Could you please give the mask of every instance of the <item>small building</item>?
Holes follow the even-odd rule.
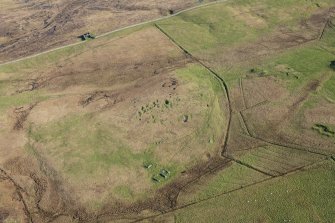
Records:
[[[84,41],[88,39],[95,39],[95,36],[92,34],[88,32],[89,33],[86,33],[80,36],[80,38]]]

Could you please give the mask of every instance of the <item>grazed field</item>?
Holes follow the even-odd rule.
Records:
[[[298,173],[249,187],[230,194],[226,194],[198,203],[193,206],[187,207],[185,209],[176,211],[173,218],[168,214],[160,219],[175,219],[176,222],[220,222],[224,221],[229,222],[326,222],[332,222],[334,218],[335,213],[332,207],[334,202],[332,195],[334,190],[331,186],[334,182],[334,161],[329,161]],[[209,185],[205,190],[212,190],[213,185]]]
[[[0,66],[0,191],[0,222],[161,222],[233,222],[330,222],[335,218],[333,188],[335,112],[334,70],[330,68],[330,61],[335,60],[335,4],[330,0],[320,2],[300,0],[263,0],[253,1],[237,0],[196,9],[165,20],[126,30],[94,40],[14,63]]]
[[[44,185],[35,185],[43,188],[39,198],[32,196],[37,207],[43,210],[70,211],[64,199],[71,199],[76,208],[83,206],[88,212],[99,211],[103,208],[113,207],[120,202],[125,204],[150,197],[152,193],[165,187],[189,167],[207,161],[218,153],[218,147],[222,142],[226,122],[222,88],[208,71],[183,54],[163,35],[151,26],[126,35],[89,43],[86,49],[74,49],[66,61],[62,59],[62,51],[50,65],[40,61],[49,61],[48,55],[13,65],[1,67],[4,85],[1,105],[3,125],[1,142],[3,146],[16,151],[2,156],[2,164],[14,174],[23,175],[28,181],[43,181]],[[171,174],[166,181],[158,175],[162,169],[168,170]],[[24,158],[37,165],[21,169],[16,165],[25,165]],[[157,175],[161,182],[153,182],[152,178]],[[10,145],[12,141],[18,141],[21,145]],[[147,170],[144,166],[148,164],[153,166]],[[37,73],[34,66],[40,64]],[[49,214],[43,219],[52,218]]]

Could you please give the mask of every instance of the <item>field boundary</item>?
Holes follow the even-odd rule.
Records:
[[[327,162],[326,158],[325,160],[322,160],[311,163],[295,169],[284,174],[272,177],[269,177],[259,181],[243,186],[239,188],[234,189],[211,196],[200,200],[188,203],[164,212],[159,214],[149,216],[137,219],[130,222],[141,222],[146,220],[155,218],[166,214],[175,212],[176,211],[181,210],[188,207],[217,198],[234,192],[249,188],[250,187],[258,185],[266,182],[269,181],[283,177],[284,177],[290,174],[294,174],[298,172],[302,171],[306,168],[312,167],[312,166],[323,163],[323,162]]]
[[[194,56],[186,49],[178,43],[156,23],[155,22],[155,27],[161,32],[175,45],[187,55],[211,73],[214,77],[220,84],[226,95],[228,104],[228,112],[229,114],[227,127],[222,148],[221,154],[223,154],[226,150],[226,148],[228,144],[229,137],[231,124],[233,112],[232,109],[230,96],[228,86],[227,84],[221,76],[199,59]]]
[[[238,159],[233,158],[235,157],[229,156],[224,156],[224,157],[233,161],[241,165],[253,170],[263,174],[270,177],[275,177],[275,175],[273,175],[267,172],[260,170],[260,169],[253,166],[249,164]]]
[[[242,78],[239,78],[239,83],[240,91],[243,101],[242,99],[243,103],[245,109],[249,109],[248,108],[245,98],[245,93],[243,87],[243,82],[242,84],[243,80]]]
[[[249,126],[247,126],[241,111],[239,112],[238,113],[238,117],[240,117],[238,120],[241,122],[242,128],[246,131],[248,136],[252,137],[252,135],[248,127]]]
[[[320,152],[315,151],[314,148],[308,148],[303,146],[290,144],[283,144],[266,139],[262,138],[251,132],[244,114],[243,115],[243,111],[240,112],[240,113],[245,126],[247,127],[248,131],[251,135],[249,136],[257,140],[259,140],[268,144],[269,144],[273,145],[290,149],[298,150],[311,153],[323,156],[328,156],[328,154]]]

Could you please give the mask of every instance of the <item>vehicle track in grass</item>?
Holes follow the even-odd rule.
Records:
[[[0,176],[3,180],[7,180],[10,182],[11,182],[15,189],[15,191],[19,199],[18,199],[22,204],[24,213],[25,213],[28,223],[33,223],[33,221],[32,216],[30,212],[27,204],[23,196],[24,190],[3,168],[0,168]]]

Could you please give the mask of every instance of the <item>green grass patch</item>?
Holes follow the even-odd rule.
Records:
[[[27,70],[39,68],[43,68],[51,65],[52,64],[61,60],[66,60],[64,59],[78,54],[84,51],[85,47],[83,43],[78,45],[70,46],[47,53],[39,55],[35,57],[29,58],[23,60],[8,64],[2,65],[0,65],[0,73],[14,73],[21,72]]]
[[[310,164],[310,163],[322,160],[324,157],[320,155],[308,153],[304,151],[294,150],[283,147],[275,146],[264,146],[248,151],[247,153],[239,155],[238,159],[245,163],[257,168],[258,169],[276,176],[302,166]]]
[[[330,127],[326,125],[322,124],[315,124],[312,128],[312,129],[317,131],[318,132],[322,135],[329,137],[333,137],[335,134],[334,130]]]
[[[118,196],[119,196],[124,199],[132,199],[134,195],[132,190],[126,185],[121,185],[123,186],[119,186],[115,188],[114,189],[114,193]]]
[[[89,114],[85,115],[70,116],[58,121],[50,123],[44,126],[30,128],[29,135],[35,141],[46,145],[48,155],[53,157],[55,159],[60,159],[65,161],[64,166],[64,171],[73,176],[82,176],[92,174],[100,170],[106,169],[106,170],[113,166],[120,166],[129,167],[140,166],[144,159],[145,160],[151,159],[152,153],[133,153],[130,147],[116,136],[115,132],[120,131],[112,126],[105,125],[96,121],[92,115]]]
[[[26,92],[24,93],[6,96],[0,96],[0,112],[2,112],[10,108],[12,108],[22,106],[28,104],[32,104],[38,102],[40,102],[49,98],[51,98],[47,95],[43,95],[43,93],[41,92],[36,91],[32,91],[30,92]]]
[[[159,26],[179,43],[188,50],[194,53],[204,50],[212,48],[220,44],[227,45],[242,41],[249,40],[259,35],[260,30],[252,28],[243,22],[235,19],[231,12],[224,5],[218,4],[184,13],[172,18],[158,22]]]
[[[324,96],[331,101],[335,102],[335,71],[334,73],[330,79],[324,84],[322,89],[321,91]]]
[[[220,83],[218,81],[207,69],[202,66],[195,64],[191,64],[184,68],[180,69],[179,68],[176,72],[177,77],[178,77],[198,85],[200,90],[203,91],[205,90],[208,91],[208,88],[217,94],[222,94],[223,90]],[[201,94],[201,92],[200,91],[199,96],[203,97],[206,94]],[[206,98],[202,100],[206,100],[210,98]]]
[[[335,202],[333,186],[335,183],[335,166],[333,161],[328,161],[315,168],[284,177],[282,177],[240,190],[230,194],[218,197],[190,206],[179,211],[175,214],[176,218],[176,222],[245,222],[290,222],[320,222],[332,222],[334,218],[333,204]]]
[[[187,201],[186,203],[190,202],[194,202],[212,197],[227,192],[238,189],[256,182],[261,181],[269,177],[265,175],[246,167],[236,163],[233,163],[232,165],[217,173],[214,177],[198,188],[196,193],[190,195],[186,195],[183,199],[184,202]]]
[[[321,43],[325,45],[326,49],[327,48],[329,47],[329,51],[330,50],[335,53],[335,37],[334,39],[335,33],[335,28],[333,27],[331,28],[327,28],[325,31],[323,36],[321,40]],[[332,17],[330,21],[333,26],[335,23],[335,18]]]
[[[328,7],[334,3],[330,0],[325,0],[317,6],[314,1],[298,0],[285,0],[281,1],[275,0],[261,0],[256,2],[251,0],[239,0],[220,4],[217,4],[183,13],[175,17],[158,22],[159,26],[181,45],[192,53],[199,53],[202,51],[217,47],[220,45],[225,46],[230,46],[256,40],[260,36],[270,32],[279,25],[291,25],[298,24],[302,18],[307,18],[318,9]],[[251,18],[247,16],[242,19],[243,14],[249,14],[257,21],[263,21],[264,26],[253,26],[249,24]],[[295,13],[298,9],[301,13]],[[235,14],[231,9],[236,10]],[[240,11],[241,7],[245,8]]]
[[[201,114],[188,114],[188,118],[192,121],[196,115],[200,115],[204,118],[204,122],[200,123],[192,136],[193,140],[189,140],[189,143],[196,143],[196,147],[202,146],[204,151],[213,152],[218,148],[223,134],[227,124],[228,108],[224,106],[225,96],[223,87],[218,80],[208,70],[201,66],[193,64],[176,71],[176,75],[182,80],[186,81],[195,85],[197,90],[197,94],[193,96],[193,100],[200,102],[205,108]],[[185,114],[181,114],[180,119],[182,120]]]
[[[114,167],[121,167],[127,169],[135,169],[144,168],[145,163],[153,164],[151,168],[147,169],[149,178],[160,173],[161,169],[166,169],[170,171],[170,175],[168,179],[162,179],[160,183],[153,186],[160,187],[174,179],[181,170],[181,166],[173,162],[166,164],[162,164],[155,159],[156,145],[151,145],[143,152],[139,152],[135,153],[130,146],[125,143],[116,133],[123,131],[111,125],[107,125],[97,122],[92,114],[83,114],[81,115],[72,115],[58,121],[51,122],[43,126],[32,126],[28,131],[28,136],[36,142],[43,144],[45,149],[42,155],[50,157],[55,160],[64,161],[61,167],[63,172],[67,175],[79,179],[89,177],[93,177],[97,174],[101,175],[101,173],[107,174],[108,171]],[[28,146],[26,152],[35,155],[37,151]]]
[[[269,75],[273,75],[281,79],[286,81],[288,90],[293,91],[299,89],[299,87],[303,86],[306,82],[317,78],[324,73],[330,71],[329,62],[334,56],[328,52],[320,49],[314,46],[308,46],[308,47],[292,49],[278,56],[267,61],[258,69],[267,70]]]

